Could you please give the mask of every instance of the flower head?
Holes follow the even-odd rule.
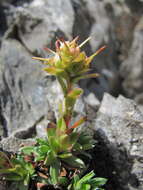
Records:
[[[41,61],[48,66],[44,70],[48,72],[49,74],[59,76],[65,77],[68,76],[68,78],[74,80],[72,81],[77,81],[78,79],[87,78],[87,75],[84,75],[86,72],[90,70],[90,64],[94,57],[106,47],[104,46],[92,55],[88,57],[84,51],[81,51],[81,47],[91,39],[89,38],[88,38],[78,46],[78,42],[77,44],[78,37],[77,37],[71,41],[66,41],[63,39],[57,39],[56,43],[55,44],[56,50],[55,52],[47,48],[48,50],[49,51],[53,53],[53,57],[49,58],[43,58],[33,57],[33,59],[36,59]],[[97,77],[97,74],[93,75],[88,75],[88,79],[90,76],[93,77]]]

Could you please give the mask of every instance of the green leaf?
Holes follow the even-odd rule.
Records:
[[[26,163],[25,164],[24,168],[22,165],[16,165],[15,168],[15,173],[19,174],[22,178],[28,173],[27,168],[26,170],[27,163],[23,162],[25,163],[22,164]]]
[[[79,88],[76,88],[74,89],[68,93],[67,97],[65,99],[66,115],[67,114],[71,115],[73,110],[73,108],[78,97],[82,94],[83,90]]]
[[[91,137],[90,136],[83,133],[81,133],[79,137],[78,142],[82,147],[82,150],[88,150],[93,148],[95,143],[95,140]]]
[[[52,150],[53,151],[56,153],[60,151],[60,144],[58,142],[58,138],[57,140],[56,136],[52,136],[48,138],[50,147]]]
[[[62,69],[62,59],[61,61],[60,57],[58,61],[55,61],[55,64],[56,68]]]
[[[83,184],[81,187],[82,190],[90,190],[91,189],[91,185],[89,184]]]
[[[98,187],[105,185],[107,181],[107,179],[98,177],[91,179],[90,182],[91,185]]]
[[[89,74],[83,75],[73,78],[72,82],[75,83],[76,83],[80,80],[82,79],[95,78],[99,76],[99,74],[95,73],[91,73],[93,74]]]
[[[71,133],[71,129],[72,130],[76,128],[80,125],[84,123],[87,119],[86,117],[83,117],[81,118],[77,121],[67,130],[67,134]]]
[[[86,145],[82,145],[82,149],[85,150],[89,150],[93,148],[94,146],[91,144],[84,144]]]
[[[72,181],[71,180],[71,184],[68,186],[68,190],[92,190],[90,189],[95,190],[103,190],[103,189],[99,187],[103,185],[106,183],[106,179],[105,178],[93,178],[95,175],[93,171],[91,171],[91,172],[87,174],[80,179],[79,175],[75,175]],[[99,182],[100,183],[97,183],[95,182]],[[97,181],[95,180],[97,179]]]
[[[60,172],[60,167],[61,165],[59,161],[57,161],[53,163],[50,167],[50,176],[52,184],[55,185],[58,183],[58,179]]]
[[[91,137],[87,134],[86,134],[83,132],[82,132],[79,137],[79,140],[78,140],[81,144],[85,144],[91,140]]]
[[[58,155],[58,157],[64,159],[64,158],[68,158],[72,156],[72,153],[62,153]]]
[[[78,140],[79,134],[77,132],[73,132],[71,133],[70,133],[69,137],[69,141],[72,146],[75,144],[76,144],[77,140]]]
[[[78,184],[79,179],[80,181],[79,175],[75,175],[73,181],[72,180],[73,184],[73,190],[77,189],[77,190],[81,188],[81,184]]]
[[[56,67],[51,67],[53,66],[45,68],[44,69],[45,71],[52,75],[56,75],[55,76],[63,78],[67,81],[69,80],[69,76],[68,75],[65,71],[65,69],[58,68]]]
[[[71,148],[72,148],[72,145],[69,140],[69,136],[66,134],[62,134],[64,135],[59,136],[58,142],[60,146],[60,148],[59,152],[65,152]]]
[[[69,136],[66,134],[61,134],[63,135],[59,136],[59,141],[58,141],[60,145],[61,149],[63,145],[64,148],[65,146],[66,148],[68,144],[69,147]]]
[[[77,182],[74,186],[73,190],[81,190],[82,188],[82,184],[78,183]]]
[[[53,164],[57,158],[56,159],[57,155],[54,153],[56,152],[50,151],[47,155],[44,162],[45,165],[49,166]]]
[[[48,143],[48,141],[41,138],[37,138],[36,140],[38,144],[43,145],[47,145]]]
[[[77,142],[76,142],[73,148],[73,150],[78,152],[79,150],[79,152],[82,151],[82,145],[81,145]]]
[[[67,177],[59,177],[58,179],[58,183],[62,186],[63,186],[67,187],[68,183],[68,181]]]
[[[71,62],[71,63],[67,69],[70,74],[70,75],[74,77],[74,76],[78,76],[77,75],[80,71],[84,70],[84,66],[85,68],[84,63],[85,62],[79,61],[81,62]]]
[[[74,178],[74,180],[73,180],[75,184],[80,180],[80,179],[79,175],[75,175]]]
[[[50,151],[50,147],[46,145],[42,145],[39,147],[39,151],[43,154],[48,153]]]
[[[48,67],[43,69],[45,70],[45,71],[52,75],[58,75],[58,76],[65,71],[62,69],[61,69],[54,67]]]
[[[92,170],[91,172],[87,174],[79,180],[79,183],[85,183],[89,181],[93,176],[95,176],[94,172]]]
[[[92,159],[92,158],[91,154],[90,154],[85,151],[80,151],[79,154],[84,156],[88,158],[88,159]]]
[[[22,177],[19,175],[14,173],[10,173],[5,175],[4,176],[7,181],[17,181],[15,182],[20,181],[22,180]]]
[[[24,180],[24,185],[27,186],[28,186],[30,180],[30,176],[31,175],[27,174]]]
[[[27,173],[31,174],[30,175],[34,174],[35,170],[33,167],[34,166],[30,163],[26,163],[25,166],[26,171],[27,169]]]
[[[84,162],[80,159],[74,156],[67,158],[63,160],[65,162],[70,166],[78,168],[85,168],[85,166]]]
[[[36,163],[38,161],[41,161],[45,159],[45,155],[43,156],[36,156],[35,159]]]
[[[73,99],[77,99],[83,92],[83,90],[79,88],[76,88],[71,91],[70,92],[68,95],[69,98]]]
[[[12,173],[12,172],[16,173],[17,168],[8,168],[6,169],[0,169],[0,172],[1,174],[5,174]]]
[[[78,182],[79,178],[79,176],[78,175],[74,175],[74,176],[71,182],[68,186],[68,190],[74,190],[75,187],[77,182]]]
[[[84,74],[90,71],[92,69],[90,69],[86,67],[85,68],[79,71],[75,77],[73,77],[73,80],[75,79],[74,78],[79,77],[83,74]],[[73,81],[72,81],[72,82],[73,82]]]
[[[59,116],[61,119],[64,115],[65,109],[62,101],[60,101],[58,107],[59,112]]]
[[[20,148],[20,152],[25,153],[23,154],[31,155],[32,152],[33,154],[34,150],[34,146],[27,146]]]
[[[65,132],[66,130],[66,124],[64,118],[62,117],[63,118],[59,118],[57,122],[57,132]]]
[[[85,60],[86,56],[85,52],[81,52],[74,60],[74,62],[80,62]]]
[[[56,134],[56,127],[50,126],[47,128],[48,141],[49,143],[49,137],[54,136],[55,138]]]

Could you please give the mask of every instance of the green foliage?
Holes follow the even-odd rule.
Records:
[[[26,154],[24,155],[29,155],[29,156],[33,154],[34,156],[34,160],[35,162],[40,161],[45,161],[47,156],[50,155],[51,150],[49,144],[47,143],[49,142],[43,139],[37,139],[37,145],[35,146],[29,146],[23,147],[20,149],[21,153]]]
[[[32,180],[36,175],[35,176],[35,171],[33,165],[30,163],[25,161],[23,157],[20,155],[16,156],[18,157],[13,156],[12,158],[8,158],[8,157],[5,153],[1,152],[0,153],[0,174],[3,174],[5,180],[12,181],[16,181],[19,185],[20,183],[21,189],[27,190],[31,178]]]
[[[104,190],[104,189],[100,187],[104,185],[105,185],[105,184],[107,180],[104,178],[95,177],[95,175],[93,171],[91,171],[91,172],[87,174],[81,178],[80,179],[79,175],[75,175],[73,179],[71,184],[68,186],[68,190]]]
[[[89,161],[91,157],[89,150],[93,148],[95,144],[94,139],[84,132],[81,133],[77,131],[77,127],[84,123],[87,119],[86,117],[82,117],[72,125],[71,124],[75,104],[77,99],[83,94],[83,90],[74,86],[81,79],[97,77],[99,74],[90,74],[86,73],[90,70],[90,63],[97,54],[105,48],[104,46],[88,58],[85,53],[85,52],[80,49],[89,39],[89,38],[79,45],[77,43],[77,37],[73,41],[66,41],[58,39],[56,42],[56,52],[47,49],[55,55],[49,58],[33,58],[41,61],[47,66],[44,69],[48,74],[56,76],[64,95],[63,101],[59,103],[59,116],[56,120],[56,123],[50,123],[47,128],[47,139],[37,139],[35,145],[33,146],[22,147],[17,155],[8,157],[4,152],[0,152],[0,174],[3,174],[5,180],[14,181],[20,188],[20,190],[34,190],[29,185],[31,181],[38,187],[47,184],[51,185],[54,187],[64,187],[64,189],[68,187],[68,190],[103,190],[99,187],[106,183],[105,178],[94,178],[95,175],[93,171],[80,178],[87,168],[89,164],[85,163],[86,158]]]

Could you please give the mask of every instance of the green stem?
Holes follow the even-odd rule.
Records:
[[[72,115],[74,104],[72,108],[70,106],[70,109],[66,103],[65,104],[65,113],[64,117],[67,128],[68,129],[69,128],[69,124],[71,120],[72,116]],[[71,81],[69,81],[71,80],[67,81],[68,86],[67,84],[68,87],[67,92],[64,98],[65,103],[66,102],[66,98],[67,98],[69,92],[73,89],[73,85]]]
[[[66,102],[68,101],[66,101],[68,97],[68,95],[74,87],[73,88],[72,78],[71,78],[69,73],[67,71],[66,73],[66,77],[64,79],[60,77],[57,77],[59,83],[62,89],[64,96],[64,103],[65,107],[64,114],[64,118],[66,125],[67,130],[69,128],[69,124],[71,120],[72,116],[73,110],[75,103],[71,106],[72,105],[68,105]]]
[[[67,94],[67,88],[65,83],[62,79],[62,78],[57,76],[57,79],[62,89],[64,96]]]

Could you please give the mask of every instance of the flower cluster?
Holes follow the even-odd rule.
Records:
[[[55,44],[56,48],[56,49],[55,53],[54,51],[47,48],[45,48],[53,54],[54,55],[50,58],[45,58],[33,57],[33,59],[43,61],[44,64],[48,66],[44,70],[48,72],[48,73],[52,75],[59,76],[62,78],[64,78],[67,82],[76,83],[78,80],[88,78],[97,77],[98,75],[97,73],[93,74],[86,74],[90,69],[90,64],[94,57],[99,53],[106,47],[104,46],[92,55],[88,57],[84,51],[81,51],[81,47],[87,42],[88,42],[90,38],[86,39],[84,42],[79,45],[77,44],[78,37],[77,37],[71,41],[66,41],[63,39],[58,39]]]

